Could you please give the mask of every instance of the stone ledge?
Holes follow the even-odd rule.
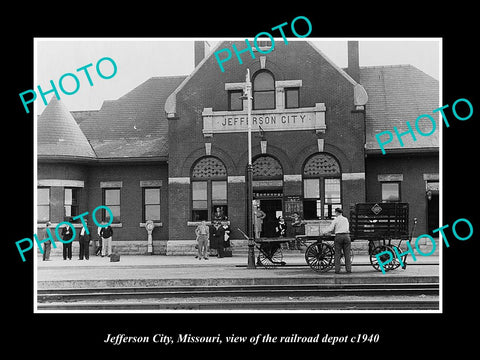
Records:
[[[173,255],[196,255],[198,251],[194,248],[198,241],[189,239],[191,240],[170,240],[166,242],[166,256]],[[243,239],[239,240],[233,239],[230,240],[232,251],[233,252],[247,248],[248,241]]]
[[[147,240],[118,241],[112,240],[112,252],[116,252],[122,255],[147,255]],[[166,240],[153,240],[153,254],[158,255],[166,255]],[[63,244],[59,241],[55,243],[57,247],[51,247],[51,256],[63,256]],[[79,249],[79,242],[75,240],[72,244],[72,259],[76,256],[78,257]],[[96,247],[91,240],[89,248],[89,254],[94,255]],[[37,255],[43,255],[40,251],[37,246]]]

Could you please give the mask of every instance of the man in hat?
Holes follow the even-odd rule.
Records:
[[[85,224],[86,225],[81,228],[79,236],[79,260],[83,260],[84,256],[86,260],[89,260],[89,247],[91,236],[91,230],[88,226],[88,222],[87,219],[84,219]]]
[[[342,250],[345,258],[345,267],[347,273],[351,273],[351,240],[349,234],[349,222],[347,218],[343,216],[343,212],[341,208],[336,208],[335,211],[336,216],[335,218],[325,231],[325,233],[331,232],[335,234],[334,246],[335,250],[334,262],[335,266],[335,273],[340,273],[341,262],[340,262]]]
[[[111,226],[110,225],[106,227],[102,227],[100,231],[100,234],[102,238],[102,246],[101,255],[103,258],[106,254],[106,256],[110,257],[112,252],[112,240],[113,230]],[[106,221],[102,221],[102,225],[106,225]]]
[[[67,256],[70,261],[72,257],[72,241],[70,241],[73,237],[73,231],[69,224],[70,224],[72,220],[73,219],[69,218],[67,224],[62,230],[61,234],[62,238],[64,241],[68,241],[67,243],[63,243],[63,259],[66,260]]]

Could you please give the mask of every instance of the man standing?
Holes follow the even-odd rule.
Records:
[[[102,237],[100,233],[102,228],[99,226],[97,227],[97,231],[98,245],[95,250],[95,254],[96,256],[101,255],[102,247]]]
[[[49,240],[45,242],[44,241],[43,261],[50,261],[51,243],[51,241]],[[47,221],[45,225],[46,226],[45,230],[45,234],[43,238],[44,239],[46,239],[48,235],[48,233],[47,228],[48,230],[51,225],[51,221]]]
[[[332,231],[335,235],[334,245],[335,251],[334,261],[335,267],[335,273],[340,273],[341,262],[340,262],[342,250],[345,258],[345,267],[347,273],[351,273],[351,240],[349,234],[349,223],[347,218],[343,216],[343,212],[340,208],[336,208],[335,211],[336,216],[325,232],[327,233]]]
[[[260,238],[262,230],[263,220],[264,220],[266,216],[265,212],[262,211],[259,205],[257,205],[253,215],[254,215],[254,224],[255,238],[258,239]]]
[[[204,260],[208,260],[208,249],[209,231],[209,227],[207,226],[205,221],[202,221],[197,227],[195,231],[196,235],[198,250],[198,259],[201,260],[203,256]]]
[[[293,236],[295,240],[289,242],[289,246],[290,250],[300,250],[300,244],[296,237],[298,236],[296,235],[303,235],[304,233],[302,225],[304,225],[299,213],[295,211],[292,215],[292,224]]]
[[[72,243],[73,231],[71,227],[67,224],[62,230],[61,234],[62,238],[64,241],[68,241],[68,243],[63,243],[63,259],[66,260],[67,256],[70,261],[72,257]],[[71,222],[71,219],[68,220]]]
[[[101,253],[104,258],[105,254],[109,257],[111,255],[112,251],[112,240],[113,230],[111,226],[110,225],[107,227],[101,228],[100,233],[100,234],[102,238],[102,248]],[[102,222],[102,225],[106,223]]]
[[[88,228],[88,223],[87,219],[84,219],[86,228],[83,225],[81,231],[80,229],[79,240],[79,260],[83,260],[84,256],[86,260],[89,260],[89,247],[91,236],[91,230],[92,229]]]

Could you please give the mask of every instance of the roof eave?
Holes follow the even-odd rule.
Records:
[[[165,102],[164,108],[168,119],[174,119],[177,117],[176,112],[176,95],[188,82],[198,71],[203,65],[214,53],[225,41],[222,41],[217,44],[198,64],[194,69],[180,84],[174,91],[170,94]]]
[[[385,149],[386,154],[384,155],[389,155],[389,154],[393,155],[414,154],[435,153],[439,153],[440,150],[439,147],[422,147],[420,148],[401,148]],[[379,156],[384,156],[381,149],[369,149],[367,148],[365,152],[367,156],[369,155],[374,156],[381,155]]]

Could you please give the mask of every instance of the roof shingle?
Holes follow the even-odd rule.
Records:
[[[384,146],[386,151],[390,149],[412,149],[439,148],[439,114],[432,114],[433,110],[439,107],[439,85],[438,81],[411,65],[390,66],[360,67],[360,83],[364,86],[369,98],[366,108],[366,150],[377,150],[381,149],[374,135],[384,131],[391,131],[394,137],[392,142]],[[415,120],[422,114],[430,114],[436,120],[436,130],[431,136],[422,136],[415,130]],[[401,138],[405,146],[401,147],[393,128],[397,127],[399,134],[408,131],[407,120],[415,131],[416,141],[413,141],[412,136],[408,134]],[[432,124],[428,119],[419,120],[419,128],[424,133],[429,133],[432,129]]]
[[[73,117],[64,104],[55,97],[52,97],[49,104],[38,118],[37,125],[37,156],[41,158],[49,157],[50,158],[81,158],[94,159],[96,155],[90,144]]]
[[[185,78],[185,76],[173,76],[169,77],[153,77],[149,79],[118,99],[104,102],[101,109],[90,117],[81,122],[80,127],[91,143],[98,157],[103,158],[167,157],[168,153],[168,121],[165,114],[164,105],[167,98]]]

